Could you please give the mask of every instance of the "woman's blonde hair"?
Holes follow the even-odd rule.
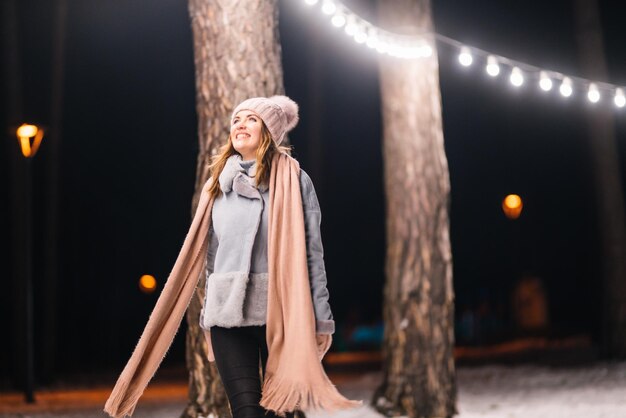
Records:
[[[262,123],[261,141],[256,152],[256,172],[255,177],[257,185],[269,183],[271,164],[274,155],[283,152],[289,154],[291,153],[291,147],[276,145],[269,131],[264,122]],[[238,153],[235,149],[232,143],[230,133],[226,144],[221,147],[219,153],[211,158],[210,168],[211,176],[214,180],[209,187],[209,191],[211,198],[218,198],[222,193],[220,188],[218,179],[229,157]]]

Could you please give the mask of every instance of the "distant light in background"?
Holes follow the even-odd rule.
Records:
[[[514,86],[519,87],[523,84],[524,80],[524,79],[523,75],[521,71],[518,67],[514,67],[512,70],[510,77],[510,81]]]
[[[621,88],[617,88],[615,93],[614,100],[615,105],[620,108],[624,107],[626,104],[626,98],[622,89]]]
[[[559,88],[560,94],[564,97],[569,97],[572,95],[573,91],[572,87],[571,80],[569,77],[565,77],[562,82]]]
[[[587,96],[590,102],[595,103],[597,103],[600,99],[600,93],[595,83],[590,83],[589,88]]]
[[[508,194],[504,199],[502,203],[502,208],[504,213],[507,218],[512,219],[518,219],[521,214],[523,206],[522,200],[520,196],[515,194]]]
[[[552,80],[547,74],[545,71],[541,71],[540,74],[540,80],[539,84],[541,89],[546,92],[552,90],[553,86],[553,84]]]
[[[462,47],[458,58],[461,65],[467,67],[471,65],[473,61],[473,58],[468,47]]]
[[[147,293],[153,293],[156,289],[157,282],[153,275],[142,275],[139,282],[139,287],[142,292]]]
[[[495,77],[500,73],[500,68],[496,59],[494,56],[489,56],[487,60],[487,64],[486,69],[487,72],[490,76]]]

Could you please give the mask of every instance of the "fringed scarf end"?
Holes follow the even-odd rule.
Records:
[[[335,386],[328,380],[318,387],[302,385],[302,382],[292,381],[285,379],[279,381],[273,377],[265,379],[262,398],[260,402],[261,406],[282,416],[289,412],[297,410],[317,410],[322,409],[328,411],[333,411],[344,409],[356,408],[362,406],[362,401],[349,400],[339,393]]]
[[[122,418],[133,414],[138,401],[141,396],[141,392],[139,395],[127,397],[127,391],[116,387],[105,404],[103,411],[111,417],[118,418]]]

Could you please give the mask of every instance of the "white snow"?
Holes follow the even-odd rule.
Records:
[[[467,367],[461,368],[457,371],[459,395],[458,400],[459,418],[626,418],[626,362],[621,363],[601,363],[591,366],[572,368],[555,368],[532,366],[521,366],[513,367],[497,366]],[[364,403],[368,403],[381,377],[377,372],[363,376],[357,380],[338,386],[341,392],[352,399],[363,399]],[[357,409],[332,413],[307,412],[307,418],[376,418],[383,417],[368,406]]]

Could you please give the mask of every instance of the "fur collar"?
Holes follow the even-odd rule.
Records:
[[[256,162],[252,164],[247,171],[241,164],[242,160],[240,154],[235,154],[229,157],[219,177],[220,188],[225,194],[232,190],[242,196],[252,199],[261,199],[260,193],[265,192],[268,187],[264,184],[257,186],[254,177],[256,173]]]

